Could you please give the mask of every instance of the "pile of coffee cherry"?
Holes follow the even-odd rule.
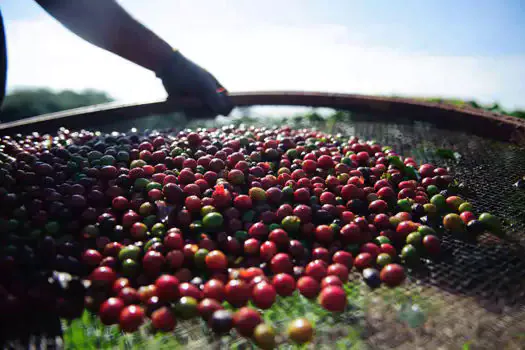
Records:
[[[277,298],[299,294],[331,312],[344,312],[348,302],[344,287],[353,268],[361,273],[364,282],[372,288],[397,286],[405,280],[405,267],[440,254],[440,237],[444,231],[473,238],[487,231],[502,233],[498,219],[489,213],[474,215],[472,205],[448,190],[453,180],[446,169],[427,164],[418,166],[412,158],[404,158],[379,144],[308,129],[240,127],[225,128],[119,134],[107,134],[61,129],[56,136],[34,134],[2,137],[0,145],[0,241],[0,317],[7,324],[13,311],[29,313],[57,313],[64,318],[78,318],[85,308],[97,314],[105,325],[117,324],[125,332],[135,332],[145,323],[156,331],[169,332],[175,328],[178,320],[201,316],[218,335],[228,333],[234,328],[241,336],[252,337],[261,348],[275,347],[275,330],[260,317],[264,310],[272,307]],[[308,319],[294,319],[287,331],[289,339],[300,344],[312,339],[314,331]]]

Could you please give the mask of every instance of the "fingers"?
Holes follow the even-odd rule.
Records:
[[[227,116],[234,107],[226,89],[207,71],[201,67],[188,60],[179,54],[174,61],[170,69],[166,70],[162,76],[163,84],[169,96],[168,99],[189,96],[194,96],[203,102],[210,111],[216,114]]]
[[[191,95],[192,94],[184,90],[175,90],[175,92],[173,93],[169,93],[167,97],[167,100],[174,100],[176,99],[190,97]]]
[[[226,91],[222,92],[217,92],[208,94],[205,99],[206,104],[216,113],[224,116],[228,116],[234,107],[232,102]]]
[[[215,84],[207,84],[206,88],[196,89],[192,91],[178,87],[173,88],[165,85],[165,87],[168,92],[168,100],[172,100],[185,97],[194,96],[201,100],[202,103],[212,112],[219,115],[227,116],[234,107],[226,89],[219,85],[214,83]]]
[[[234,106],[232,101],[228,94],[228,91],[219,83],[214,79],[215,83],[212,89],[206,92],[205,99],[205,103],[215,112],[220,115],[228,116],[232,110]]]

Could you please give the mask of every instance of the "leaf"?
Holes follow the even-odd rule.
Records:
[[[419,180],[421,176],[420,175],[414,167],[410,166],[406,166],[403,171],[405,175],[411,179],[415,180]]]
[[[381,175],[381,179],[385,179],[389,181],[391,180],[392,176],[392,174],[388,173],[384,173]]]
[[[449,149],[444,149],[440,148],[435,151],[436,155],[444,159],[449,159],[459,161],[459,160],[461,157],[460,153],[454,151]]]
[[[406,167],[405,166],[402,160],[397,156],[389,156],[388,159],[389,164],[391,164],[395,166],[397,168],[401,170],[402,170]]]

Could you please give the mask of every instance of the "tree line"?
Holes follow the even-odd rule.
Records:
[[[76,108],[80,107],[109,102],[113,100],[107,93],[100,91],[90,89],[79,92],[70,90],[56,91],[46,88],[38,88],[36,89],[22,89],[16,90],[6,96],[0,113],[0,122],[8,122],[38,115]]]

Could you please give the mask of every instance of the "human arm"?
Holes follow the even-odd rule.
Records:
[[[185,95],[195,96],[199,98],[216,113],[227,115],[231,110],[232,106],[226,91],[210,73],[187,59],[179,52],[172,49],[170,45],[127,13],[115,0],[34,0],[67,28],[90,43],[120,56],[154,72],[160,77],[170,97]]]

